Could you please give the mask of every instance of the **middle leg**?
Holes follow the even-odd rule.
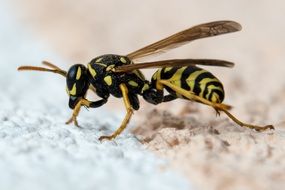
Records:
[[[120,84],[120,89],[122,93],[125,106],[127,112],[123,121],[118,129],[110,135],[108,136],[102,136],[98,139],[101,141],[105,139],[110,140],[114,139],[115,138],[120,134],[121,134],[123,130],[127,127],[127,123],[128,124],[133,113],[133,109],[130,102],[128,95],[128,89],[126,85],[124,84]]]

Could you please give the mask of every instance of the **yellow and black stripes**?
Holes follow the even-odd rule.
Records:
[[[212,102],[219,103],[223,101],[224,97],[224,92],[223,87],[221,83],[214,75],[207,71],[198,67],[192,66],[187,66],[185,67],[168,67],[160,69],[153,75],[152,80],[152,85],[157,84],[157,81],[162,80],[168,81],[172,84],[177,86],[185,90],[193,92],[194,94],[206,99]],[[166,86],[165,89],[171,94],[177,97],[182,98],[186,98],[181,95],[170,88]]]
[[[190,75],[197,71],[200,71],[200,69],[196,67],[186,67],[184,71],[182,72],[181,79],[181,88],[182,88],[189,91],[191,90],[191,88],[188,82],[186,82],[190,80],[187,80]]]
[[[139,109],[139,100],[138,95],[140,95],[148,102],[155,105],[165,102],[171,101],[177,98],[186,98],[191,101],[199,102],[212,107],[218,112],[223,111],[235,122],[239,125],[257,130],[274,129],[273,125],[268,125],[263,127],[244,123],[233,116],[228,110],[230,106],[221,103],[224,98],[224,91],[221,82],[209,72],[195,66],[200,65],[232,67],[234,63],[222,60],[202,59],[178,59],[166,60],[134,64],[132,60],[171,49],[197,39],[238,31],[242,28],[238,23],[231,21],[218,21],[214,22],[202,24],[175,34],[138,50],[125,56],[110,54],[99,56],[90,61],[87,66],[76,64],[72,66],[67,72],[48,62],[44,61],[43,64],[49,68],[30,66],[21,66],[17,70],[26,70],[51,72],[59,74],[66,77],[67,88],[67,92],[69,96],[69,107],[74,110],[71,117],[66,124],[73,122],[78,127],[77,117],[82,106],[93,108],[99,107],[106,103],[110,95],[119,98],[123,98],[127,113],[120,127],[113,133],[107,136],[101,136],[99,140],[106,139],[111,140],[120,134],[126,127],[134,110]],[[151,82],[147,81],[144,76],[139,70],[145,68],[161,68],[153,76]],[[87,91],[90,89],[103,99],[96,101],[90,101],[86,99]],[[164,89],[168,90],[169,94],[164,95]]]

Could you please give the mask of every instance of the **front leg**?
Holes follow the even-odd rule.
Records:
[[[81,98],[77,103],[74,109],[73,108],[73,113],[71,117],[66,123],[66,124],[70,124],[70,123],[74,122],[75,126],[80,127],[78,124],[77,119],[77,117],[80,111],[81,107],[81,106],[85,106],[89,108],[89,107],[92,108],[96,108],[101,106],[107,102],[107,99],[104,99],[96,101],[90,101],[84,98]]]

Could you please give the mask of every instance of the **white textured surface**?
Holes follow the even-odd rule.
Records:
[[[39,64],[42,59],[47,59],[59,62],[64,62],[55,56],[43,53],[49,51],[37,43],[33,42],[31,37],[24,30],[20,23],[16,23],[5,5],[5,1],[2,1],[0,9],[0,29],[1,33],[0,38],[0,84],[1,88],[0,103],[0,189],[7,190],[19,189],[23,190],[28,189],[56,189],[60,190],[85,189],[180,189],[189,189],[187,182],[177,174],[159,168],[163,162],[144,150],[134,137],[125,133],[114,141],[101,143],[96,139],[103,134],[109,134],[120,122],[122,115],[116,117],[100,108],[95,110],[85,111],[80,115],[79,121],[83,128],[77,128],[72,125],[63,124],[70,116],[71,112],[67,104],[68,99],[65,93],[65,81],[62,77],[51,74],[35,73],[20,73],[16,71],[17,66],[24,64]]]

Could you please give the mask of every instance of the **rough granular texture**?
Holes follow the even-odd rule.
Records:
[[[146,147],[162,157],[170,160],[171,165],[165,165],[166,169],[171,167],[183,172],[196,185],[197,189],[243,189],[285,189],[284,178],[284,160],[285,97],[284,62],[285,58],[284,17],[284,1],[280,0],[255,2],[246,0],[234,1],[222,0],[218,1],[184,1],[179,3],[165,0],[155,1],[140,1],[139,7],[137,2],[132,0],[118,1],[105,1],[83,0],[79,4],[72,1],[25,0],[16,2],[11,12],[19,17],[20,23],[29,28],[39,40],[48,44],[51,49],[67,61],[56,61],[56,63],[87,63],[93,58],[106,53],[116,53],[125,55],[156,41],[194,25],[221,19],[237,20],[243,27],[241,32],[196,41],[185,46],[145,61],[168,59],[197,58],[221,59],[235,62],[234,69],[209,67],[205,68],[219,78],[224,85],[226,93],[225,103],[234,105],[233,114],[242,120],[258,124],[274,124],[277,130],[260,133],[250,130],[240,128],[228,120],[224,114],[216,118],[213,110],[200,105],[183,101],[175,101],[157,106],[158,111],[150,111],[155,106],[142,104],[142,109],[136,114],[129,126],[136,125],[134,132]],[[109,111],[121,110],[115,114],[124,114],[124,108],[117,109],[122,100],[112,99],[103,108],[110,107]],[[31,52],[26,42],[21,46],[16,38],[17,46],[6,46],[5,50],[11,47],[9,58],[22,57],[14,52],[17,47],[21,47]],[[150,79],[155,70],[141,70],[146,74],[146,78]],[[9,31],[10,36],[17,36],[22,29]],[[40,61],[20,60],[16,62],[35,64]],[[38,83],[37,88],[44,82],[37,79],[33,83]],[[38,60],[43,58],[37,53],[33,53],[32,57],[38,56]],[[45,56],[52,61],[59,60]],[[85,121],[93,124],[93,119]],[[49,81],[44,84],[56,84]],[[15,99],[20,99],[16,92]],[[169,113],[161,110],[171,111],[175,113]],[[4,81],[8,78],[1,76]],[[10,63],[8,60],[2,63]],[[35,100],[39,98],[32,96]],[[59,65],[65,68],[66,65]],[[49,109],[48,114],[53,110]],[[52,85],[50,89],[56,86]]]
[[[0,85],[2,89],[0,97],[0,190],[115,190],[124,190],[128,189],[145,190],[161,189],[174,190],[178,188],[185,190],[190,189],[188,181],[179,174],[167,170],[161,171],[160,166],[164,161],[154,156],[139,143],[133,135],[127,134],[122,134],[114,141],[99,142],[98,138],[103,135],[111,134],[120,123],[119,114],[115,115],[105,110],[90,110],[89,115],[84,109],[78,118],[81,128],[70,125],[63,124],[71,115],[73,111],[68,109],[68,97],[65,93],[65,79],[52,74],[40,73],[21,73],[16,71],[17,66],[28,63],[36,65],[45,57],[57,57],[51,52],[41,51],[42,45],[29,35],[26,30],[13,20],[14,16],[7,12],[6,3],[0,5],[0,42],[0,56],[1,60],[0,69]]]
[[[133,131],[147,147],[158,155],[171,161],[170,167],[174,168],[184,173],[192,182],[197,189],[215,189],[219,190],[236,189],[279,189],[285,185],[285,150],[284,146],[285,140],[285,135],[284,124],[278,125],[276,131],[257,132],[234,125],[226,117],[218,118],[211,118],[208,115],[208,120],[198,120],[200,114],[201,118],[206,114],[201,110],[197,112],[196,105],[192,105],[185,110],[196,110],[188,113],[184,112],[176,116],[168,112],[155,110],[150,111],[144,120],[142,119],[141,124]]]

